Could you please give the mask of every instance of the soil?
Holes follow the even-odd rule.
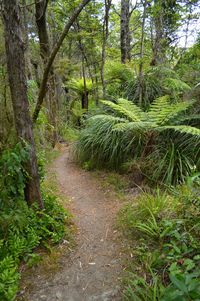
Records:
[[[76,238],[77,242],[76,246],[70,256],[62,256],[61,263],[62,266],[60,270],[52,273],[48,278],[41,274],[33,275],[31,283],[32,287],[27,296],[27,301],[109,301],[111,300],[118,301],[122,300],[119,279],[122,273],[122,260],[121,245],[118,232],[114,228],[117,213],[122,203],[114,197],[114,194],[108,194],[103,188],[98,179],[93,176],[91,172],[83,170],[75,164],[71,158],[69,148],[65,148],[61,151],[61,155],[55,160],[51,169],[51,173],[55,173],[57,180],[60,192],[66,199],[70,199],[70,205],[67,205],[74,217],[74,221],[77,228]]]

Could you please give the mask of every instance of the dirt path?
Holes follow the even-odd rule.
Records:
[[[107,196],[98,182],[89,172],[82,170],[74,164],[70,158],[69,152],[66,148],[62,153],[55,161],[52,168],[52,172],[54,172],[57,178],[61,193],[71,199],[70,208],[75,217],[75,222],[78,228],[77,239],[77,245],[75,251],[71,254],[70,258],[64,261],[62,269],[55,274],[51,280],[36,279],[37,286],[32,293],[28,300],[31,301],[52,301],[56,300],[67,301],[108,301],[112,300],[117,301],[121,300],[120,296],[119,277],[122,269],[120,261],[120,244],[117,238],[117,234],[113,228],[113,224],[120,205],[118,201]]]

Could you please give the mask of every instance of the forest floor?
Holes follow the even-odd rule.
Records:
[[[52,271],[48,276],[39,271],[39,275],[37,270],[27,277],[31,287],[29,287],[23,300],[34,301],[108,301],[112,300],[116,301],[121,300],[120,278],[123,268],[123,247],[118,232],[114,227],[117,213],[123,203],[114,192],[107,189],[101,185],[101,181],[90,172],[82,169],[73,162],[69,149],[65,147],[61,150],[61,154],[54,160],[49,172],[57,178],[58,189],[61,196],[69,200],[65,202],[74,216],[74,222],[77,228],[76,235],[76,245],[70,255],[62,256],[59,260],[60,266],[59,270]]]

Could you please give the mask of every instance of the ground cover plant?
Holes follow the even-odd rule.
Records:
[[[68,212],[63,209],[56,196],[49,192],[48,193],[43,190],[43,197],[45,209],[41,210],[36,204],[29,208],[23,198],[24,182],[27,175],[22,167],[27,158],[27,150],[23,148],[21,144],[17,144],[14,148],[3,152],[0,161],[0,223],[0,299],[7,301],[14,300],[19,287],[19,282],[20,276],[19,267],[21,262],[32,263],[37,262],[38,256],[33,251],[39,246],[47,247],[61,242],[64,237],[69,239],[70,235],[70,216]],[[40,170],[41,177],[43,175],[41,168]]]
[[[131,257],[127,275],[124,280],[125,289],[124,292],[124,300],[134,301],[155,300],[164,301],[195,300],[199,300],[200,296],[200,275],[199,271],[200,261],[200,245],[199,241],[200,221],[200,200],[198,191],[192,191],[186,187],[177,189],[175,195],[158,190],[153,192],[152,194],[146,193],[141,194],[138,198],[124,207],[120,213],[119,224],[123,231],[124,235],[128,238]]]

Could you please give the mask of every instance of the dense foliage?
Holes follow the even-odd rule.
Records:
[[[136,1],[86,0],[68,1],[1,0],[0,45],[0,300],[13,301],[17,292],[20,275],[19,270],[20,263],[34,261],[37,256],[33,252],[38,246],[57,243],[68,233],[69,216],[52,193],[47,194],[41,181],[45,178],[44,163],[47,149],[51,150],[61,142],[70,143],[75,141],[75,152],[77,160],[87,169],[98,168],[106,168],[131,174],[132,179],[141,179],[136,185],[148,184],[151,188],[158,186],[173,190],[181,185],[189,185],[188,190],[178,191],[176,196],[162,192],[143,195],[124,209],[121,216],[121,224],[132,239],[136,237],[138,245],[133,250],[133,265],[127,280],[125,295],[126,300],[145,301],[173,301],[200,300],[199,284],[200,280],[199,267],[199,198],[191,183],[200,181],[200,49],[199,24],[199,0],[140,0]]]
[[[54,244],[60,242],[65,236],[69,238],[70,230],[68,226],[70,222],[70,216],[59,203],[57,198],[54,195],[43,192],[43,198],[45,206],[45,210],[40,210],[36,205],[31,208],[24,201],[23,196],[24,182],[27,175],[24,173],[23,164],[27,159],[27,151],[23,148],[21,144],[17,144],[15,148],[4,152],[0,160],[0,212],[1,210],[0,219],[0,299],[9,301],[14,300],[17,292],[20,277],[19,268],[21,262],[32,263],[37,262],[37,256],[33,251],[39,246],[48,244]]]

